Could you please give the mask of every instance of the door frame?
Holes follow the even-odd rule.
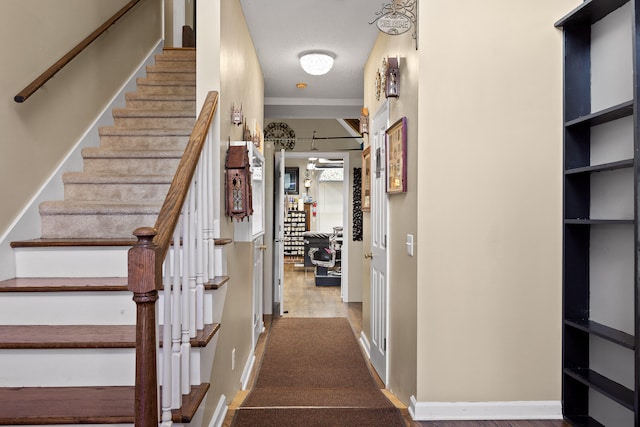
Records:
[[[350,203],[349,205],[351,185],[349,158],[349,151],[330,152],[314,151],[306,152],[285,152],[284,159],[286,165],[286,159],[297,159],[322,156],[325,157],[339,158],[343,159],[343,166],[345,179],[343,183],[343,240],[341,248],[341,258],[343,261],[341,265],[341,295],[343,302],[349,302],[349,285],[348,280],[349,274],[349,236],[351,236],[352,230],[350,218]],[[284,305],[283,297],[281,294],[281,304]],[[284,199],[284,188],[282,193]],[[283,262],[283,259],[278,261]]]

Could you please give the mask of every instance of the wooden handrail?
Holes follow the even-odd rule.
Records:
[[[156,314],[155,306],[162,283],[162,265],[169,249],[174,231],[178,223],[183,205],[187,197],[218,103],[218,92],[208,92],[205,102],[197,119],[187,146],[177,169],[154,227],[140,227],[133,232],[139,240],[128,252],[128,289],[134,293],[133,299],[136,304],[136,368],[135,391],[135,426],[158,425],[157,367],[156,330]]]
[[[208,93],[191,135],[189,142],[181,159],[154,227],[158,234],[153,238],[153,243],[161,249],[163,259],[168,249],[178,220],[200,157],[211,122],[216,112],[218,100],[218,92],[213,91]]]
[[[14,101],[21,104],[46,83],[50,79],[88,46],[131,9],[142,0],[132,0],[109,19],[67,53],[20,92],[14,97]]]

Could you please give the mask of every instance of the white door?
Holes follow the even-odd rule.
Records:
[[[284,269],[284,221],[285,211],[284,182],[284,174],[285,160],[284,149],[279,152],[275,154],[274,170],[275,168],[274,189],[275,216],[274,219],[275,228],[274,232],[273,259],[274,270],[273,291],[273,316],[283,315],[283,291]]]
[[[264,328],[263,315],[263,258],[264,258],[263,254],[265,249],[263,236],[254,239],[254,254],[253,277],[253,349],[257,345],[258,339]]]
[[[383,382],[387,385],[387,315],[388,293],[387,268],[387,205],[385,159],[385,132],[388,126],[388,109],[386,103],[374,118],[371,133],[372,137],[371,150],[371,244],[371,261],[370,265],[371,281],[371,363]]]

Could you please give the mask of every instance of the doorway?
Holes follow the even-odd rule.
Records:
[[[295,212],[305,212],[300,221],[308,220],[304,227],[305,231],[331,233],[334,225],[341,226],[343,238],[340,247],[340,259],[348,260],[349,246],[347,237],[351,231],[349,213],[350,189],[349,152],[314,152],[285,152],[285,167],[292,167],[298,171],[297,195],[287,194],[282,195],[285,205],[293,203]],[[285,264],[286,250],[277,262],[284,267],[280,270],[277,266],[274,270],[282,271],[281,311],[283,315],[302,317],[330,317],[341,316],[346,317],[347,309],[344,303],[348,303],[348,263],[340,263],[340,286],[315,286],[315,268],[304,266],[304,249],[300,250],[293,248],[296,256],[288,257]],[[338,198],[342,202],[340,212],[336,212],[334,208],[322,210],[318,204],[331,198]],[[315,210],[311,203],[304,204],[304,200],[316,202]],[[296,187],[296,184],[283,184],[284,188]],[[317,170],[307,166],[315,163]],[[299,241],[304,242],[303,236],[299,236]]]

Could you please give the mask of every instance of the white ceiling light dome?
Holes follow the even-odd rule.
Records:
[[[335,55],[329,52],[323,51],[308,51],[300,54],[299,59],[300,59],[300,63],[305,72],[312,75],[323,75],[329,72],[333,65],[334,61]]]

